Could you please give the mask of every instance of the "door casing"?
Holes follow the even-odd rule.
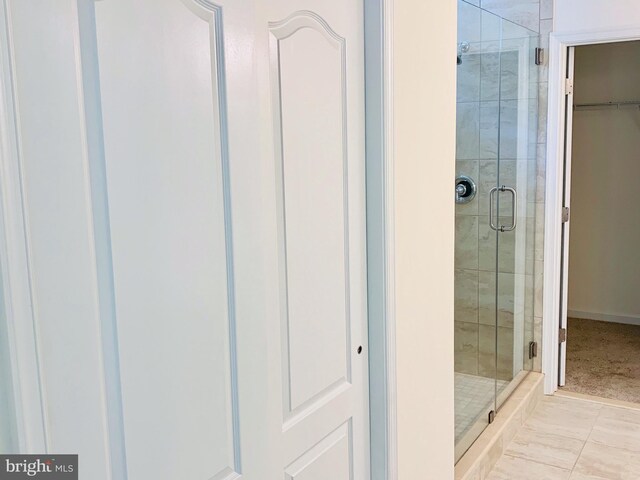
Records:
[[[563,360],[567,359],[561,354],[559,346],[559,325],[566,325],[567,307],[562,305],[562,298],[566,299],[568,264],[568,241],[563,248],[562,227],[562,206],[570,197],[570,178],[565,177],[565,161],[567,162],[567,177],[570,175],[571,154],[570,141],[570,130],[565,135],[565,126],[571,113],[565,110],[565,80],[570,59],[569,49],[576,46],[640,40],[640,27],[610,30],[599,30],[583,32],[555,32],[550,35],[549,54],[549,98],[548,105],[545,210],[544,257],[542,370],[545,375],[544,392],[549,395],[557,391],[561,377],[560,372],[564,370]],[[567,159],[565,159],[565,142],[568,142]]]

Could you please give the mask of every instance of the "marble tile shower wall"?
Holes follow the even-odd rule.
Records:
[[[529,86],[528,132],[518,131],[518,116],[523,110],[522,91],[519,87],[518,54],[503,48],[500,54],[495,49],[496,30],[489,25],[482,25],[480,8],[541,34],[540,46],[548,50],[548,37],[552,24],[552,0],[459,0],[459,41],[469,41],[471,46],[458,69],[458,123],[456,170],[477,180],[479,192],[474,202],[456,207],[456,283],[455,316],[456,372],[493,377],[495,371],[496,337],[498,357],[498,378],[510,380],[513,375],[514,321],[524,321],[526,333],[533,331],[534,340],[541,344],[544,189],[546,138],[547,81],[548,75],[546,64],[539,67],[533,81]],[[498,323],[496,332],[495,320],[496,240],[488,220],[488,191],[497,183],[498,147],[500,154],[500,183],[522,187],[522,178],[526,179],[526,191],[519,196],[527,202],[526,222],[521,221],[520,228],[526,228],[525,262],[516,259],[516,232],[500,234],[500,254],[498,260]],[[518,137],[528,139],[526,152],[518,148]],[[499,215],[509,215],[511,205],[504,201]],[[531,366],[538,372],[541,366],[540,353]],[[524,298],[513,293],[518,289],[525,292]],[[503,32],[504,42],[510,37]]]

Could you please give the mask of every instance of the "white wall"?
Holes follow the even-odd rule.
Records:
[[[453,478],[454,414],[453,378],[454,352],[454,204],[452,195],[455,151],[456,27],[456,2],[441,2],[417,0],[395,0],[394,5],[394,87],[395,113],[396,265],[397,351],[398,386],[397,397],[399,480],[448,480]]]
[[[604,109],[575,111],[572,160],[571,219],[568,305],[571,316],[622,321],[637,318],[640,322],[640,297],[637,292],[640,287],[640,225],[638,219],[638,180],[640,176],[640,111],[638,107],[619,110],[608,108]],[[576,48],[575,85],[575,104],[627,100],[640,100],[640,42],[597,45]]]
[[[568,32],[592,30],[612,30],[640,25],[640,6],[637,0],[555,0],[555,32]]]

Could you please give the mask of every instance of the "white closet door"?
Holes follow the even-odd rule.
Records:
[[[264,314],[250,318],[236,308],[244,296],[236,282],[236,257],[244,252],[234,250],[229,167],[236,157],[226,143],[229,126],[226,104],[233,110],[238,102],[229,101],[224,70],[225,37],[222,8],[205,1],[147,0],[109,0],[96,3],[95,17],[109,215],[123,413],[122,423],[126,449],[127,470],[129,479],[163,478],[224,479],[242,471],[242,438],[251,439],[261,430],[261,424],[250,424],[243,419],[244,410],[254,408],[238,392],[243,387],[255,395],[261,393],[248,385],[254,377],[268,371],[247,372],[238,368],[238,355],[244,353],[245,331],[237,332],[240,323],[251,322],[258,334],[267,318]],[[248,8],[250,3],[234,1],[233,10]],[[256,142],[250,131],[245,141]]]
[[[558,353],[558,386],[565,386],[566,377],[567,339],[570,338],[566,335],[568,328],[569,255],[570,237],[570,218],[560,226],[562,230],[561,273],[560,315],[559,328],[565,330],[566,340],[559,342]],[[563,207],[569,207],[571,195],[571,171],[572,149],[573,115],[574,96],[572,88],[567,88],[566,93],[565,116],[566,131],[565,145],[564,188]],[[575,47],[569,47],[567,54],[567,61],[566,82],[573,87],[575,71]]]
[[[364,151],[363,3],[355,1],[342,2],[277,0],[265,3],[262,18],[268,20],[268,52],[275,151],[279,279],[281,306],[280,317],[282,370],[284,465],[285,479],[368,479],[368,415],[367,394]]]
[[[45,334],[39,340],[47,413],[49,451],[80,454],[80,468],[98,480],[228,479],[367,480],[369,473],[367,316],[366,312],[363,15],[361,1],[211,0],[47,0],[46,17],[38,0],[8,0],[10,29],[23,39],[10,47],[20,66],[16,74],[17,110],[24,108],[34,121],[22,124],[21,140],[41,155],[25,158],[29,170],[27,217],[32,241],[35,296],[47,296],[51,287],[63,293],[84,285],[91,318],[61,301],[43,313],[49,332],[64,324],[76,337],[64,347]],[[52,152],[57,182],[43,196],[45,148],[34,148],[45,138],[61,148]],[[74,192],[74,218],[63,209],[43,211],[48,199]],[[55,49],[30,44],[40,22],[48,26],[47,34]],[[31,99],[52,98],[43,120]],[[70,226],[50,241],[48,227],[62,220]],[[45,95],[39,78],[68,70],[59,81],[53,78]],[[58,275],[60,248],[73,277]],[[76,122],[56,125],[56,110]],[[80,269],[70,251],[83,253]],[[57,388],[63,377],[73,388]],[[56,99],[63,84],[66,97]],[[90,321],[91,328],[73,328]]]

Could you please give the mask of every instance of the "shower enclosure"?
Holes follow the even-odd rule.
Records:
[[[536,62],[539,34],[461,0],[458,4],[459,11],[457,65],[457,135],[455,199],[456,205],[455,350],[455,430],[456,462],[500,411],[503,402],[532,367],[536,346],[533,342],[534,218],[535,207],[538,91],[538,69]]]

